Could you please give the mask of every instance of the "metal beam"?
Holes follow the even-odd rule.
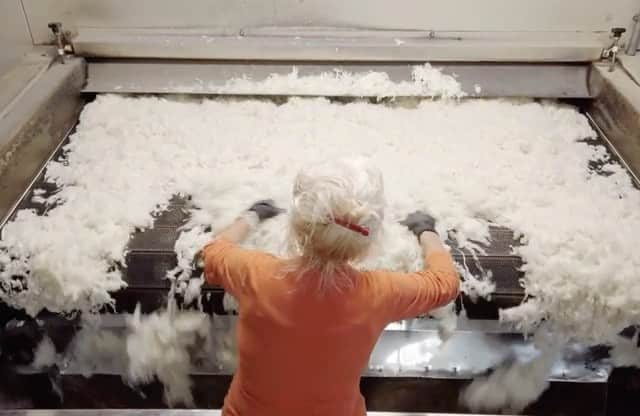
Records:
[[[364,74],[371,72],[385,72],[393,82],[411,81],[411,72],[415,63],[399,62],[378,63],[366,62],[348,64],[335,62],[239,62],[160,60],[101,60],[89,61],[87,84],[83,92],[100,93],[175,93],[198,94],[253,95],[284,95],[335,96],[336,92],[319,83],[300,92],[286,88],[284,83],[266,88],[259,85],[250,90],[229,84],[230,80],[246,78],[259,83],[272,74],[286,76],[297,70],[298,77],[315,76],[336,71]],[[489,63],[442,63],[435,66],[458,80],[463,90],[473,97],[585,98],[592,98],[588,82],[591,65],[575,64],[511,64]],[[373,97],[378,92],[367,94]],[[341,96],[350,96],[341,92]]]
[[[387,62],[392,61],[422,62],[426,61],[437,62],[449,61],[466,62],[587,62],[600,59],[603,46],[599,36],[583,37],[513,33],[436,32],[430,31],[380,31],[370,30],[348,31],[328,28],[288,33],[285,29],[270,31],[248,29],[237,35],[208,34],[204,31],[194,31],[162,29],[133,29],[81,28],[77,37],[73,40],[76,53],[88,57],[121,58],[247,60],[334,61],[354,62],[361,61]]]

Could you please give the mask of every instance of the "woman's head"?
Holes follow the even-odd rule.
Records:
[[[382,176],[379,170],[363,158],[353,158],[334,161],[304,168],[296,176],[293,189],[293,200],[290,218],[290,242],[303,261],[315,263],[315,266],[328,270],[338,265],[362,258],[366,253],[381,230],[385,202]]]

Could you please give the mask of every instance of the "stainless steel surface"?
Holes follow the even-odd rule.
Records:
[[[596,99],[590,102],[587,108],[588,112],[596,125],[600,128],[604,136],[612,144],[611,148],[616,151],[636,180],[640,177],[640,86],[623,71],[608,72],[606,68],[599,66],[595,66],[590,83],[592,90],[596,95]]]
[[[83,60],[76,58],[69,60],[67,65],[56,64],[40,72],[0,110],[0,218],[4,218],[10,212],[12,207],[33,179],[51,152],[60,142],[68,130],[76,123],[79,111],[84,103],[79,92],[85,80],[85,65]]]
[[[320,74],[337,70],[355,73],[366,73],[372,71],[386,72],[393,82],[410,81],[413,64],[403,63],[377,63],[343,64],[331,62],[321,63],[261,63],[251,62],[233,63],[229,62],[181,61],[170,60],[158,61],[98,60],[89,63],[87,84],[84,92],[145,93],[234,94],[251,94],[246,89],[225,87],[230,80],[245,77],[255,81],[262,81],[271,74],[288,75],[296,68],[300,77]],[[466,93],[472,96],[487,97],[587,98],[592,97],[588,84],[590,65],[568,64],[486,64],[445,63],[436,65],[445,73],[455,75]],[[335,91],[327,91],[320,82],[314,90],[309,90],[308,95],[335,95]],[[267,95],[288,95],[291,91],[282,90],[270,90]],[[256,90],[253,94],[267,94]],[[481,89],[476,91],[476,85]]]
[[[28,52],[32,47],[32,40],[22,5],[21,0],[4,0],[0,2],[0,16],[2,16],[2,25],[0,25],[0,77],[18,63],[24,54]]]
[[[325,35],[290,35],[277,32],[273,34],[263,33],[252,34],[250,29],[243,30],[239,35],[210,35],[205,32],[169,33],[165,30],[82,28],[74,41],[75,52],[79,55],[89,57],[120,58],[155,58],[186,59],[240,60],[341,61],[371,61],[416,62],[431,61],[488,62],[585,62],[599,59],[603,45],[596,40],[536,39],[518,41],[498,35],[473,37],[468,33],[432,33],[428,31],[414,36],[405,33],[382,37],[369,30],[360,35],[357,30],[347,34],[333,28],[319,29]]]
[[[400,332],[383,332],[371,356],[367,374],[381,374],[386,377],[403,376],[418,377],[470,379],[513,359],[524,362],[529,361],[538,355],[539,351],[534,347],[531,341],[527,341],[519,334],[487,334],[476,331],[458,331],[444,344],[440,339],[436,331],[420,331]],[[609,376],[610,366],[599,363],[593,363],[593,367],[589,368],[585,365],[589,360],[588,350],[579,346],[569,346],[563,357],[554,366],[549,380],[568,380],[578,382],[606,382]]]
[[[638,85],[640,85],[640,54],[634,56],[620,55],[620,63],[630,78]]]
[[[298,28],[303,27],[328,27],[346,29],[377,29],[381,31],[402,31],[419,30],[483,32],[488,35],[498,35],[505,32],[520,32],[510,35],[515,40],[518,35],[526,37],[531,33],[546,33],[557,40],[565,41],[584,34],[605,39],[608,31],[613,26],[624,26],[631,23],[629,17],[638,11],[637,0],[612,0],[605,2],[601,0],[541,0],[535,3],[509,0],[483,0],[481,7],[476,0],[405,0],[391,3],[387,0],[244,0],[240,2],[225,0],[189,0],[187,4],[173,0],[102,0],[98,1],[76,0],[22,0],[36,43],[54,40],[45,25],[51,21],[60,21],[71,30],[83,27],[115,29],[122,28],[190,29],[195,31],[234,35],[258,27]]]
[[[539,353],[533,345],[532,340],[525,340],[521,334],[515,334],[505,329],[500,330],[491,324],[469,322],[463,323],[468,330],[457,330],[445,344],[440,340],[435,321],[423,319],[414,319],[391,324],[381,335],[370,357],[368,368],[362,373],[366,376],[394,378],[398,377],[456,379],[468,380],[510,360],[529,361]],[[577,345],[569,345],[553,367],[550,380],[596,383],[606,383],[611,369],[610,365],[592,360],[588,349]],[[212,325],[212,337],[215,343],[211,359],[194,370],[193,374],[232,374],[235,369],[235,323],[237,318],[233,316],[215,316]],[[123,316],[112,316],[103,322],[103,330],[112,331],[117,334],[124,332]],[[61,368],[62,375],[82,374],[84,369],[72,360]],[[125,369],[116,367],[98,368],[96,374],[119,374]],[[492,326],[495,332],[486,332],[471,329],[477,325],[480,329]]]
[[[21,59],[9,70],[3,73],[0,77],[0,120],[4,119],[6,114],[12,109],[12,105],[28,88],[31,83],[37,81],[50,66],[51,60],[49,56],[42,56],[36,53],[29,53]],[[0,149],[2,149],[6,139],[0,138]]]
[[[387,376],[451,378],[469,379],[512,359],[527,361],[539,354],[531,340],[525,340],[522,335],[505,332],[501,333],[485,333],[481,331],[465,330],[458,330],[443,344],[436,330],[407,330],[405,331],[384,331],[371,355],[368,369],[365,374],[383,374]],[[563,356],[554,366],[550,379],[555,380],[566,380],[590,382],[606,382],[609,375],[610,366],[595,362],[591,368],[585,368],[585,363],[589,361],[589,352],[576,344],[568,347]]]
[[[605,142],[608,148],[613,154],[618,161],[625,169],[629,174],[637,188],[640,188],[640,179],[635,171],[631,167],[624,157],[616,148],[612,142],[607,136],[606,132],[599,126],[594,118],[594,115],[590,113],[586,113],[586,117],[591,121],[592,125],[598,134],[601,139]]]
[[[75,126],[76,124],[69,126],[68,130],[64,133],[58,144],[54,148],[38,170],[33,174],[33,178],[24,190],[7,211],[4,216],[0,217],[0,238],[2,237],[2,233],[5,225],[20,203],[31,193],[33,185],[41,174],[46,170],[47,163],[52,160],[54,156],[61,148],[69,135]]]

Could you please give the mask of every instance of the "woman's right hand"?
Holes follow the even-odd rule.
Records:
[[[401,221],[400,223],[408,228],[419,240],[422,233],[428,231],[436,233],[435,228],[436,221],[434,217],[428,214],[423,211],[417,211],[408,215],[405,220]]]

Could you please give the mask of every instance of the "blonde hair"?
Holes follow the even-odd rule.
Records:
[[[289,232],[289,249],[295,257],[288,264],[288,272],[295,272],[301,279],[313,272],[313,276],[319,276],[318,286],[322,289],[333,287],[341,288],[352,283],[349,277],[349,263],[363,258],[380,232],[385,207],[383,183],[381,172],[364,158],[343,159],[308,167],[299,172],[294,182]]]

